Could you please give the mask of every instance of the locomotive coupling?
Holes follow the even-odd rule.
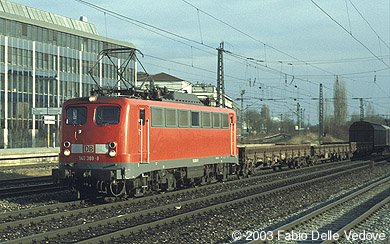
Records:
[[[67,179],[71,177],[71,170],[69,169],[52,169],[52,175],[53,179]]]

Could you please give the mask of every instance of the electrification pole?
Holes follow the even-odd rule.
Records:
[[[219,107],[222,105],[223,106],[221,107],[225,107],[225,98],[224,77],[224,73],[223,58],[224,46],[224,42],[221,42],[219,48],[217,48],[218,52],[218,58],[217,77],[217,101],[216,106]],[[222,100],[222,104],[221,103]]]
[[[364,119],[364,99],[372,99],[369,97],[365,98],[361,97],[359,98],[351,98],[354,99],[359,99],[360,103],[360,121],[363,121]]]
[[[322,84],[320,84],[319,93],[319,140],[319,144],[323,144],[323,138],[324,128],[323,119],[324,121],[323,114],[324,107],[323,94],[323,88]]]

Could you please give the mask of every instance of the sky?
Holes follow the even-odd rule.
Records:
[[[264,104],[269,106],[272,116],[276,117],[287,116],[296,121],[297,102],[304,111],[304,121],[313,124],[318,124],[318,99],[320,82],[324,87],[324,96],[329,101],[325,107],[327,114],[333,114],[333,86],[336,79],[345,83],[348,103],[348,116],[359,114],[360,101],[356,98],[363,98],[365,111],[370,107],[375,109],[375,113],[385,116],[390,115],[390,1],[379,0],[373,1],[351,0],[338,1],[300,0],[293,1],[281,0],[227,0],[223,1],[177,0],[158,1],[154,0],[137,1],[133,0],[91,1],[70,0],[66,1],[52,0],[12,0],[14,2],[75,19],[85,15],[89,22],[95,25],[100,35],[132,43],[145,55],[140,60],[149,74],[164,72],[192,83],[207,83],[216,85],[217,73],[217,49],[224,41],[224,68],[226,93],[238,103],[242,90],[245,90],[244,107],[259,111]],[[101,9],[94,8],[86,3],[91,3]]]

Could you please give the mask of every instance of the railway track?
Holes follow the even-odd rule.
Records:
[[[0,199],[10,197],[23,196],[27,195],[36,194],[55,191],[64,190],[64,187],[54,184],[51,176],[42,176],[40,177],[28,177],[12,179],[6,179],[0,180]]]
[[[219,211],[253,201],[258,201],[271,196],[277,192],[286,191],[307,186],[316,182],[329,179],[357,170],[369,167],[367,162],[357,162],[344,165],[335,166],[331,169],[320,169],[315,172],[298,174],[314,167],[294,171],[296,176],[285,179],[274,178],[272,182],[262,183],[258,179],[255,183],[251,178],[239,181],[210,185],[136,199],[121,202],[78,208],[64,212],[59,210],[51,210],[52,213],[39,216],[32,214],[34,217],[18,219],[17,215],[22,215],[23,211],[13,213],[15,217],[10,217],[7,213],[0,215],[0,220],[4,223],[0,225],[0,232],[4,233],[2,241],[13,240],[8,243],[30,243],[34,241],[38,243],[59,240],[63,242],[76,241],[82,243],[108,242],[116,238],[120,244],[120,238],[128,238],[129,233],[136,233],[153,228],[159,228],[173,223],[177,224],[198,215],[206,214],[211,211]],[[293,171],[287,171],[274,174],[288,173]],[[270,176],[257,176],[261,178]],[[42,229],[47,232],[42,233]]]
[[[349,231],[371,216],[371,214],[377,211],[386,204],[390,202],[390,175],[350,194],[332,202],[321,208],[280,227],[263,236],[257,240],[250,243],[319,243],[328,244],[345,239],[352,242],[362,240],[361,238],[366,238],[368,242],[384,240],[385,235],[378,233],[364,233],[360,236],[356,233]]]

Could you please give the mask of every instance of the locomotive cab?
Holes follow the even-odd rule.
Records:
[[[63,114],[61,140],[62,144],[59,156],[59,169],[53,169],[53,178],[61,180],[69,180],[68,183],[77,184],[76,188],[81,189],[87,187],[86,193],[92,190],[91,194],[95,194],[94,190],[106,193],[108,189],[120,187],[115,183],[117,179],[122,179],[124,172],[117,163],[122,161],[121,157],[124,153],[125,149],[126,139],[125,132],[127,127],[123,125],[122,121],[126,121],[126,111],[122,109],[127,105],[100,98],[98,102],[96,97],[74,99],[64,103],[63,110]],[[97,187],[92,189],[92,185]]]

